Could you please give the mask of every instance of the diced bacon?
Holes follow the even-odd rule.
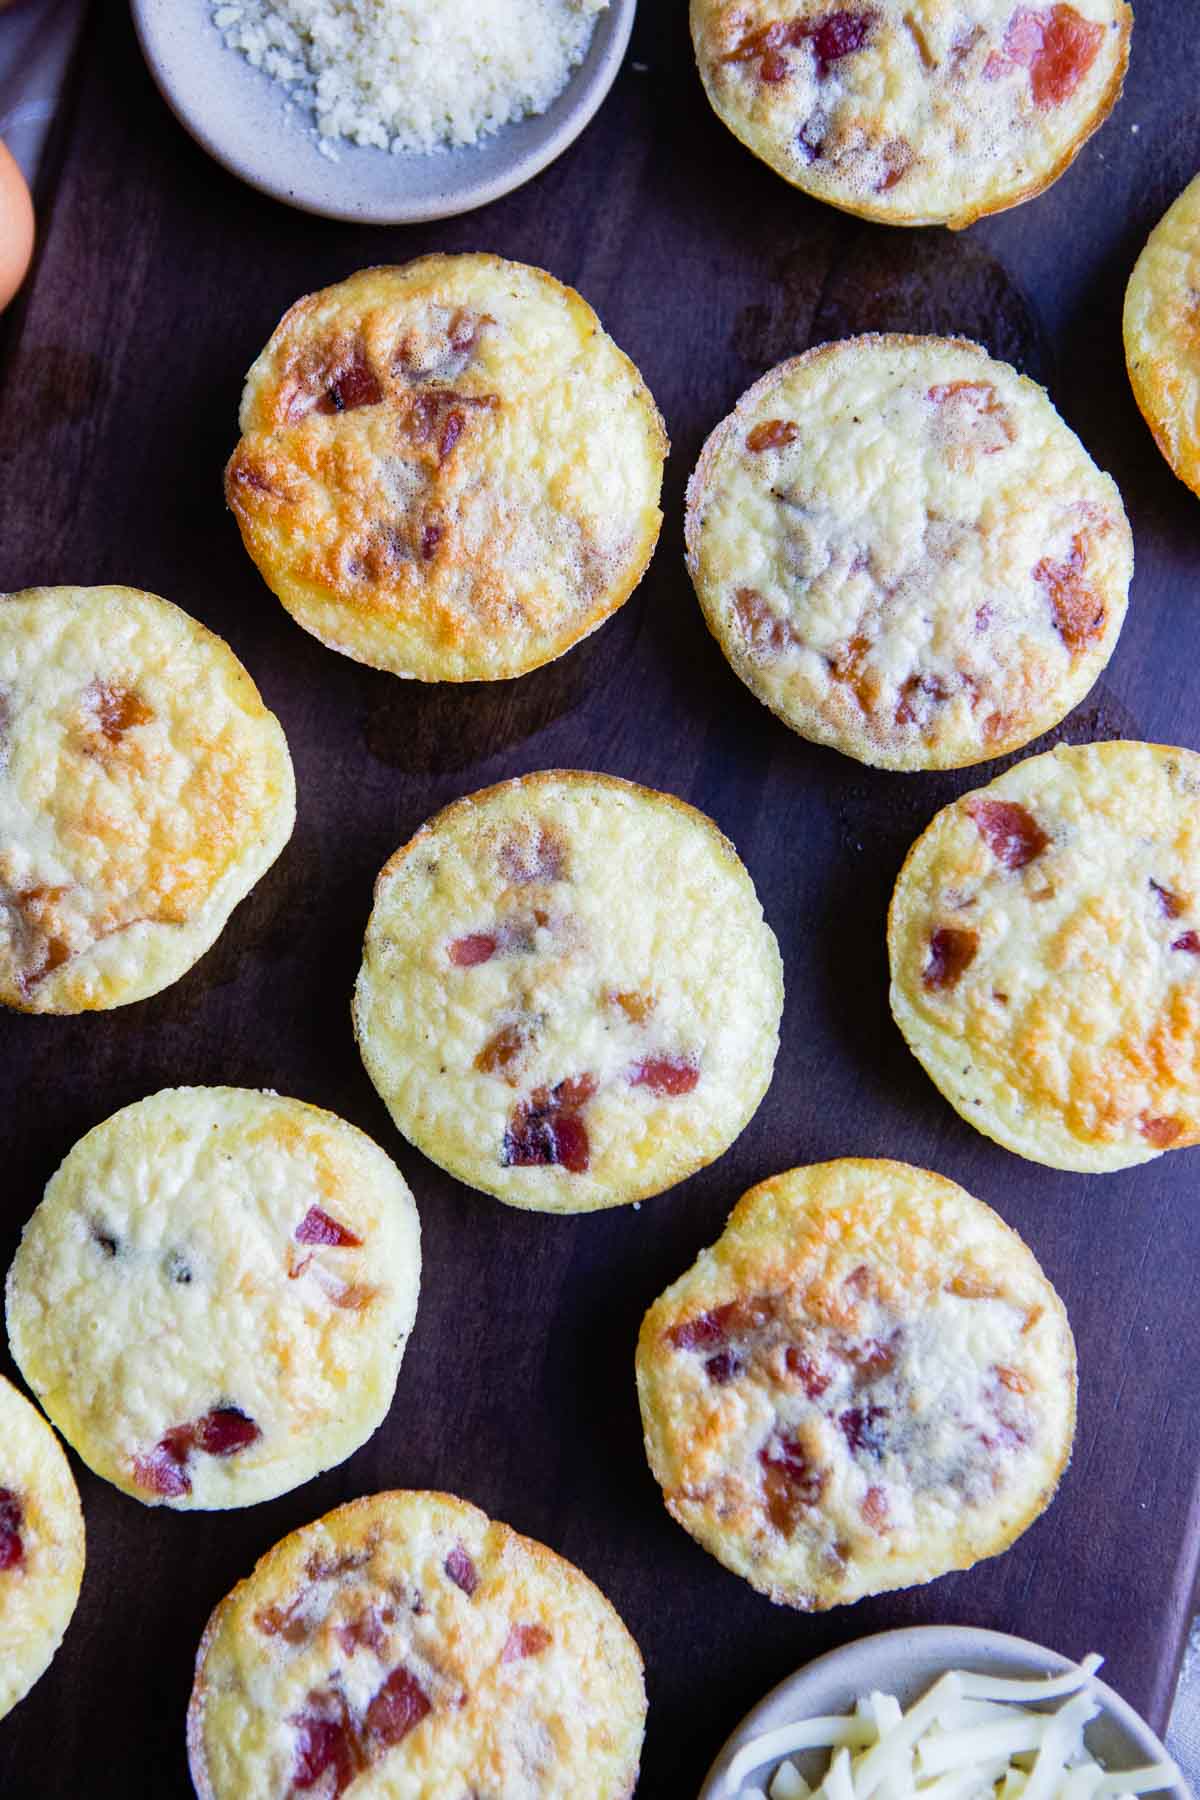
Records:
[[[483,326],[496,322],[488,315],[481,315],[465,308],[457,308],[451,319],[447,334],[450,344],[454,351],[461,354],[472,351],[477,345]]]
[[[366,1712],[365,1727],[367,1734],[384,1746],[390,1747],[398,1743],[422,1721],[431,1709],[431,1702],[414,1676],[402,1665],[393,1670],[382,1687],[371,1700]]]
[[[547,1101],[543,1099],[547,1091],[543,1089],[535,1090],[533,1098],[535,1104],[548,1104],[561,1110],[575,1110],[581,1108],[594,1097],[597,1089],[596,1078],[589,1073],[580,1076],[566,1078],[550,1091]]]
[[[336,1627],[335,1634],[340,1647],[347,1656],[352,1656],[358,1648],[366,1648],[381,1657],[387,1645],[387,1635],[382,1614],[373,1607],[367,1609],[356,1618]]]
[[[301,1243],[337,1247],[358,1247],[363,1243],[360,1238],[318,1206],[312,1205],[294,1233],[295,1240]]]
[[[311,1634],[311,1625],[305,1611],[306,1593],[301,1593],[287,1607],[269,1606],[254,1614],[254,1623],[263,1634],[269,1636],[281,1636],[287,1643],[295,1645],[305,1642]]]
[[[833,1379],[833,1372],[824,1370],[807,1354],[795,1346],[788,1346],[785,1353],[785,1366],[788,1373],[800,1382],[808,1398],[816,1400],[828,1389]]]
[[[889,1508],[885,1489],[873,1484],[867,1490],[861,1505],[862,1517],[872,1529],[880,1533],[887,1530],[889,1522]]]
[[[198,1448],[212,1456],[226,1457],[234,1454],[258,1440],[262,1435],[259,1426],[247,1415],[238,1408],[219,1408],[212,1410],[201,1419],[195,1428],[195,1441]]]
[[[869,1406],[848,1409],[839,1415],[838,1422],[851,1452],[869,1454],[877,1458],[881,1455],[886,1440],[882,1422],[889,1417],[889,1409],[878,1406]]]
[[[1185,902],[1180,896],[1151,878],[1148,884],[1157,897],[1161,912],[1168,919],[1178,918],[1184,910]]]
[[[498,947],[498,940],[494,935],[483,933],[472,933],[451,942],[448,953],[450,962],[457,967],[474,967],[486,962],[494,956]]]
[[[1059,562],[1045,557],[1034,568],[1033,577],[1044,589],[1049,599],[1055,624],[1068,650],[1074,655],[1103,633],[1107,616],[1103,597],[1086,583],[1085,577],[1088,561],[1087,543],[1084,534],[1076,534],[1066,558]]]
[[[1175,1117],[1165,1116],[1151,1116],[1143,1113],[1138,1122],[1141,1133],[1151,1145],[1162,1150],[1173,1144],[1183,1131],[1183,1121]]]
[[[552,1633],[540,1624],[514,1624],[511,1628],[501,1654],[501,1662],[505,1664],[542,1654],[552,1641]]]
[[[365,350],[360,346],[355,349],[353,359],[335,375],[316,403],[315,410],[319,413],[330,415],[381,403],[384,396],[382,387],[367,358]]]
[[[506,881],[514,885],[552,884],[565,879],[566,863],[566,848],[560,837],[550,827],[540,826],[532,835],[509,838],[499,852],[500,867]]]
[[[553,1127],[554,1156],[553,1161],[573,1173],[583,1173],[588,1169],[590,1161],[590,1144],[586,1128],[582,1120],[575,1114],[567,1114],[558,1118]]]
[[[775,1438],[759,1451],[765,1507],[770,1523],[785,1536],[791,1536],[803,1510],[818,1504],[828,1483],[829,1471],[814,1463],[805,1447],[797,1439]]]
[[[757,590],[744,587],[737,590],[734,602],[734,611],[752,652],[761,657],[779,656],[795,641],[795,635],[790,624],[776,613]]]
[[[307,1696],[306,1711],[289,1719],[297,1733],[291,1777],[292,1789],[305,1792],[322,1783],[322,1800],[337,1800],[365,1766],[365,1758],[344,1699],[336,1693],[313,1691]]]
[[[311,1581],[318,1582],[336,1580],[370,1566],[374,1558],[374,1548],[370,1545],[357,1549],[348,1549],[331,1556],[315,1551],[306,1559],[305,1572]]]
[[[532,1029],[528,1021],[511,1021],[501,1027],[484,1043],[474,1060],[473,1068],[483,1073],[502,1075],[515,1086],[517,1079],[515,1068],[522,1055],[532,1040]]]
[[[10,1489],[0,1487],[0,1573],[18,1566],[24,1561],[24,1545],[22,1535],[22,1527],[24,1520],[24,1509],[18,1496]]]
[[[409,381],[450,381],[458,378],[472,361],[484,328],[496,322],[490,315],[480,314],[466,308],[458,308],[451,317],[445,335],[444,346],[436,337],[432,341],[418,342],[414,333],[406,333],[394,352],[393,365],[395,371]]]
[[[805,35],[811,39],[819,78],[824,79],[834,64],[849,55],[856,53],[864,47],[879,16],[873,9],[862,11],[843,10],[831,13],[819,20],[805,22]]]
[[[898,1327],[888,1339],[869,1338],[858,1344],[852,1344],[845,1351],[846,1360],[854,1367],[856,1385],[863,1386],[890,1372],[894,1367],[899,1354],[902,1333]]]
[[[176,1498],[190,1493],[192,1484],[186,1466],[192,1443],[190,1428],[184,1428],[180,1431],[170,1432],[146,1455],[135,1457],[133,1463],[133,1474],[138,1487],[166,1498]]]
[[[992,853],[1003,867],[1016,871],[1028,865],[1049,846],[1051,839],[1025,807],[1017,803],[982,799],[969,802],[966,809]]]
[[[413,398],[409,413],[409,433],[413,442],[419,445],[433,444],[439,465],[445,463],[453,452],[466,427],[468,412],[495,410],[500,404],[495,394],[479,395],[460,394],[448,388],[421,389]]]
[[[699,1080],[700,1072],[697,1063],[686,1057],[659,1056],[643,1060],[629,1072],[628,1079],[631,1086],[645,1086],[657,1095],[674,1097],[693,1092]]]
[[[760,1328],[770,1320],[775,1310],[772,1296],[764,1295],[747,1300],[734,1300],[669,1329],[666,1335],[675,1348],[687,1350],[715,1348],[723,1345],[728,1338]]]
[[[578,1111],[595,1095],[596,1077],[586,1074],[559,1082],[554,1089],[540,1088],[513,1110],[503,1143],[501,1160],[504,1166],[561,1166],[573,1173],[586,1173],[590,1159],[590,1146],[587,1131]]]
[[[979,937],[976,931],[955,927],[939,927],[931,935],[927,962],[922,974],[922,983],[928,991],[939,991],[953,989],[974,959],[978,949]]]
[[[1171,947],[1173,951],[1183,951],[1195,954],[1200,954],[1200,935],[1193,929],[1183,933],[1180,937],[1173,941]]]
[[[961,379],[929,387],[928,398],[941,415],[943,435],[949,440],[948,451],[952,467],[970,466],[971,454],[992,455],[1002,451],[1015,441],[1016,429],[1008,409],[1000,399],[993,384]]]
[[[759,423],[747,435],[746,446],[749,451],[756,454],[772,449],[784,448],[796,440],[800,430],[796,423],[779,419],[770,419]]]
[[[881,152],[883,172],[875,183],[875,191],[882,193],[891,191],[905,176],[916,160],[916,154],[911,145],[906,139],[899,137],[888,140],[884,145]]]
[[[879,680],[877,675],[865,669],[866,658],[873,646],[873,639],[859,632],[853,636],[841,650],[827,658],[830,678],[849,687],[857,703],[864,713],[872,713],[879,695]]]
[[[903,682],[895,712],[895,721],[898,726],[913,724],[925,725],[934,706],[943,704],[951,698],[951,690],[940,677],[930,674],[910,676]]]
[[[783,49],[798,47],[806,41],[811,41],[817,77],[824,81],[835,63],[863,48],[879,16],[875,10],[858,11],[839,10],[815,19],[776,20],[743,37],[723,59],[727,62],[759,61],[759,78],[770,85],[786,79],[789,69]]]
[[[722,60],[726,62],[761,61],[777,57],[782,46],[793,41],[790,35],[795,28],[782,20],[776,20],[752,33],[746,34]],[[770,80],[781,80],[783,75],[769,75],[760,69],[763,79]],[[781,58],[777,58],[783,65],[783,74],[786,74],[786,62]],[[797,36],[795,42],[803,41]]]
[[[983,72],[986,79],[997,79],[1017,67],[1030,73],[1032,96],[1036,107],[1042,111],[1060,105],[1071,97],[1091,69],[1105,35],[1102,25],[1086,20],[1070,5],[1056,4],[1041,10],[1019,8],[1012,16],[1006,29],[1002,55],[994,52],[987,59]]]
[[[165,1498],[176,1498],[190,1492],[192,1485],[187,1465],[194,1450],[198,1449],[210,1455],[224,1457],[234,1454],[261,1437],[261,1430],[246,1414],[235,1408],[216,1408],[196,1422],[175,1427],[165,1433],[151,1452],[134,1458],[133,1471],[138,1485]]]
[[[473,1595],[479,1585],[479,1577],[474,1561],[462,1545],[456,1545],[447,1556],[444,1564],[445,1574],[469,1597]]]

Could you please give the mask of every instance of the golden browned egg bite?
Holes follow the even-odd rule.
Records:
[[[1048,1506],[1070,1454],[1075,1418],[1075,1350],[1063,1305],[1024,1243],[990,1208],[941,1176],[895,1161],[846,1159],[785,1172],[750,1190],[736,1206],[720,1239],[649,1309],[637,1345],[637,1378],[648,1457],[671,1514],[721,1562],[777,1602],[818,1610],[933,1578],[1003,1551]]]
[[[642,1663],[635,1643],[606,1597],[572,1564],[450,1494],[387,1491],[345,1505],[284,1538],[215,1610],[201,1642],[187,1724],[191,1771],[200,1800],[284,1800],[303,1791],[333,1800],[348,1789],[367,1800],[457,1800],[486,1795],[505,1800],[630,1800],[636,1783],[646,1710]]]
[[[892,224],[961,226],[1035,196],[1062,174],[1120,97],[1134,15],[1124,0],[1077,0],[1037,6],[998,0],[864,0],[832,5],[826,0],[691,0],[692,35],[701,77],[716,113],[739,139],[794,186],[861,217]]]
[[[226,471],[226,492],[252,559],[285,606],[320,641],[364,663],[427,682],[516,677],[560,655],[601,623],[632,594],[650,559],[662,520],[658,504],[667,443],[657,409],[641,377],[579,294],[538,269],[484,254],[435,255],[398,267],[371,268],[293,305],[248,374],[241,409],[242,437]]]
[[[1126,1168],[1200,1140],[1200,756],[1191,750],[1120,741],[1060,748],[1026,760],[939,812],[911,850],[895,887],[888,923],[892,1010],[908,1044],[944,1095],[969,1123],[1011,1151],[1052,1167],[1092,1174]]]

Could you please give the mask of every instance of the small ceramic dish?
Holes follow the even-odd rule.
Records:
[[[699,1800],[730,1800],[745,1786],[766,1790],[780,1759],[776,1758],[744,1773],[736,1791],[728,1789],[727,1774],[739,1750],[764,1733],[807,1718],[851,1711],[858,1697],[874,1689],[892,1693],[906,1709],[944,1672],[954,1668],[994,1676],[1023,1678],[1060,1674],[1074,1666],[1069,1658],[1027,1640],[987,1630],[966,1627],[930,1626],[889,1631],[856,1641],[814,1660],[781,1683],[746,1716],[718,1755],[701,1790]],[[1103,1710],[1085,1731],[1088,1750],[1111,1771],[1168,1760],[1168,1752],[1143,1720],[1115,1691],[1093,1676],[1092,1689]],[[792,1757],[801,1774],[815,1787],[828,1764],[829,1751],[816,1750]],[[1175,1800],[1192,1800],[1182,1780],[1163,1791]]]
[[[587,54],[548,111],[508,124],[476,145],[417,155],[339,142],[336,162],[321,152],[311,117],[280,85],[227,46],[213,21],[210,0],[131,0],[135,26],[149,69],[169,106],[196,141],[230,172],[272,197],[311,213],[361,223],[398,224],[441,219],[485,205],[531,179],[569,146],[592,118],[614,81],[627,47],[637,0],[615,0],[599,15]]]

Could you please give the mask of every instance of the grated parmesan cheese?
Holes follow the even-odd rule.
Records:
[[[293,99],[313,114],[323,150],[331,154],[338,139],[399,152],[430,152],[441,147],[473,144],[510,121],[547,110],[587,51],[598,15],[607,0],[417,0],[212,0],[213,20],[228,45],[285,87]]]
[[[762,1800],[762,1788],[741,1785],[750,1773],[775,1764],[766,1793],[774,1800],[897,1800],[910,1795],[912,1800],[1127,1800],[1179,1784],[1179,1770],[1170,1762],[1109,1774],[1089,1753],[1084,1738],[1085,1727],[1101,1712],[1090,1680],[1102,1660],[1094,1654],[1059,1677],[1029,1680],[1003,1679],[950,1670],[904,1714],[894,1696],[876,1693],[860,1698],[852,1715],[814,1718],[775,1729],[743,1746],[725,1776],[725,1793],[741,1800]],[[821,1786],[812,1791],[790,1757],[816,1748],[829,1748],[833,1754]],[[1030,1710],[1053,1698],[1065,1702],[1054,1711]]]

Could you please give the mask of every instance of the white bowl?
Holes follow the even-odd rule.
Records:
[[[761,1734],[809,1717],[850,1711],[858,1697],[874,1689],[894,1693],[905,1709],[948,1669],[957,1668],[995,1676],[1024,1677],[1062,1673],[1074,1665],[1061,1654],[1015,1636],[970,1627],[930,1626],[890,1631],[864,1638],[818,1658],[793,1674],[764,1698],[739,1725],[718,1756],[702,1788],[698,1800],[729,1800],[725,1776],[737,1752]],[[1119,1695],[1100,1680],[1093,1678],[1094,1693],[1103,1710],[1087,1729],[1086,1740],[1092,1755],[1114,1771],[1167,1759],[1167,1751],[1149,1727]],[[802,1774],[815,1786],[828,1762],[828,1752],[814,1751],[793,1758]],[[765,1787],[780,1758],[747,1773],[741,1784]],[[1191,1800],[1186,1786],[1181,1782],[1165,1790],[1176,1800]]]
[[[131,0],[134,23],[147,64],[168,105],[198,143],[231,172],[268,195],[306,211],[355,222],[393,224],[441,219],[482,206],[528,181],[568,147],[593,116],[616,77],[632,27],[637,0],[613,0],[599,16],[587,54],[548,111],[508,125],[477,145],[416,155],[339,143],[336,163],[320,152],[310,116],[288,98],[285,89],[225,44],[213,21],[210,0]]]

